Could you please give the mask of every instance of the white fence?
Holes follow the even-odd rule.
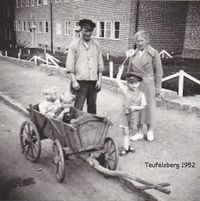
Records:
[[[186,77],[192,81],[200,85],[200,81],[197,79],[186,73],[182,70],[179,71],[179,72],[172,75],[166,77],[162,79],[162,82],[169,80],[176,77],[179,77],[178,88],[178,93],[179,97],[183,97],[184,83],[184,77]]]
[[[42,57],[37,56],[33,56],[29,61],[34,61],[35,65],[39,64],[38,63],[38,61],[42,61],[43,62],[47,65],[56,66],[54,67],[58,67],[60,66],[56,63],[60,63],[60,61],[54,57],[47,53],[45,53],[45,59],[40,58]]]

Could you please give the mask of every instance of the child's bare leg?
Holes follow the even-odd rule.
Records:
[[[129,129],[126,127],[123,128],[124,138],[124,148],[127,152],[129,149],[129,142],[130,144],[129,139]]]

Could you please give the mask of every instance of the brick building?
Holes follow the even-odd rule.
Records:
[[[0,46],[4,46],[15,42],[15,35],[14,28],[13,24],[15,11],[14,2],[13,0],[0,0],[0,28]]]
[[[193,51],[197,52],[200,51],[200,39],[199,35],[200,31],[200,6],[199,2],[178,1],[155,1],[133,0],[50,0],[35,0],[16,0],[16,7],[15,11],[16,15],[15,21],[16,39],[17,43],[24,46],[36,46],[51,49],[52,47],[56,50],[65,51],[72,40],[78,36],[77,27],[78,21],[83,18],[90,18],[97,24],[93,36],[100,43],[104,53],[109,53],[113,55],[122,55],[128,49],[132,47],[133,41],[133,36],[136,30],[147,29],[151,34],[151,44],[160,51],[164,49],[169,52],[173,52],[187,56]]]

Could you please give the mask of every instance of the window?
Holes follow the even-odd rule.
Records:
[[[56,34],[61,35],[62,33],[62,27],[61,22],[57,22],[56,25]]]
[[[26,7],[29,7],[29,0],[26,0]]]
[[[17,21],[14,21],[13,23],[14,31],[17,31]]]
[[[21,22],[19,20],[17,23],[17,28],[16,26],[17,31],[21,31]]]
[[[25,7],[25,0],[21,0],[21,7]]]
[[[22,21],[22,31],[26,31],[26,22],[24,21]]]
[[[100,38],[118,39],[119,39],[120,29],[120,22],[116,21],[112,22],[113,21],[98,21],[97,23],[97,27],[96,36]]]
[[[66,21],[65,24],[65,35],[70,35],[71,29],[71,23],[68,21]]]
[[[105,22],[99,22],[99,35],[97,36],[102,37],[104,38],[105,36]]]
[[[113,34],[115,35],[113,35],[114,39],[119,39],[120,26],[120,22],[116,21],[114,23],[113,32],[114,30]]]
[[[30,32],[31,28],[31,22],[29,22],[31,21],[27,22],[27,31]]]
[[[44,33],[48,33],[49,31],[49,23],[48,22],[44,22]]]
[[[48,5],[48,0],[43,0],[43,5]]]
[[[70,0],[64,0],[64,2],[70,2]]]
[[[38,6],[42,5],[42,0],[37,0],[37,4]]]
[[[55,0],[55,3],[61,3],[61,0]]]
[[[31,6],[34,6],[34,1],[36,0],[31,0]]]
[[[105,37],[107,38],[111,38],[112,36],[112,22],[111,21],[107,21],[106,23],[105,30]]]
[[[3,40],[11,40],[11,30],[9,29],[4,29],[3,38]]]
[[[40,22],[38,24],[38,33],[42,33],[43,29],[43,24],[44,23]]]
[[[10,15],[10,7],[9,6],[5,7],[4,13],[5,11],[5,16],[9,17]]]
[[[16,7],[19,8],[20,8],[20,0],[16,0]]]

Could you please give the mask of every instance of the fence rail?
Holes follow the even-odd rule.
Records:
[[[196,83],[200,85],[200,80],[197,79],[193,77],[187,73],[182,70],[179,71],[179,72],[172,75],[166,77],[162,79],[162,82],[169,80],[176,77],[179,77],[178,88],[178,93],[179,97],[183,97],[184,83],[184,77],[185,77]]]

